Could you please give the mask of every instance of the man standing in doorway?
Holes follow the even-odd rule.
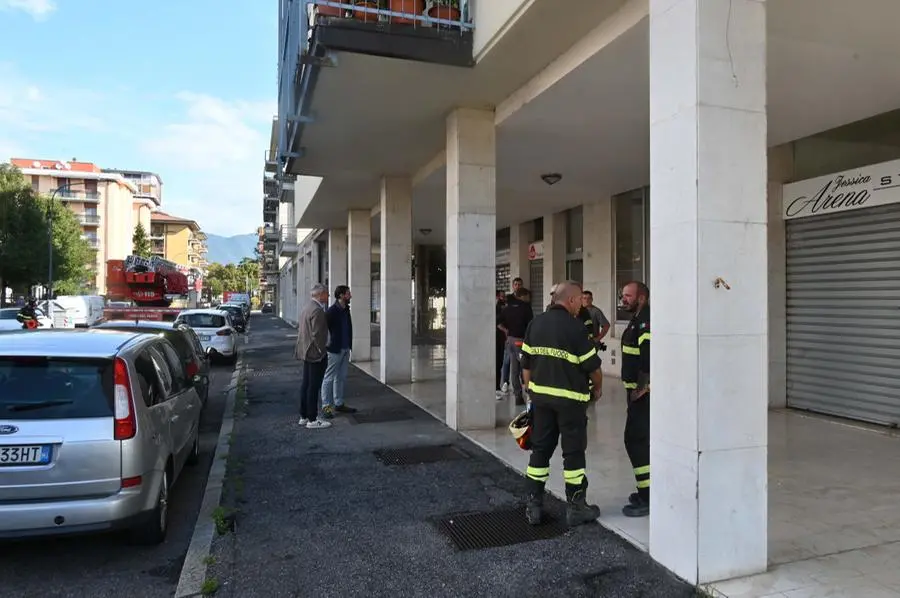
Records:
[[[506,334],[506,352],[509,358],[510,366],[510,376],[516,405],[525,405],[520,370],[520,354],[523,341],[528,326],[533,318],[533,312],[530,303],[530,292],[523,287],[519,287],[514,294],[514,301],[510,302],[501,312],[498,328]]]
[[[622,304],[633,316],[621,337],[622,353],[622,365],[621,376],[627,395],[627,417],[624,434],[624,442],[635,476],[637,491],[630,495],[628,504],[623,508],[623,514],[628,517],[644,517],[649,515],[650,505],[650,342],[651,338],[650,321],[649,288],[643,283],[635,281],[624,285],[622,292]]]
[[[310,294],[311,299],[299,314],[297,340],[294,351],[294,358],[303,362],[303,370],[300,394],[300,416],[299,425],[311,429],[322,429],[331,427],[331,423],[323,419],[318,419],[318,406],[322,384],[327,364],[326,357],[326,346],[328,339],[328,327],[326,313],[328,290],[324,285],[317,283],[312,288]]]
[[[510,356],[505,351],[501,371],[501,380],[500,395],[504,395],[508,393],[510,386]],[[506,304],[509,305],[511,303],[516,301],[515,295],[516,291],[523,287],[524,283],[522,278],[517,277],[512,280],[512,293],[506,296]]]
[[[609,321],[601,310],[593,304],[593,296],[591,290],[584,290],[582,296],[582,305],[588,312],[593,323],[593,340],[595,345],[599,345],[604,337],[608,334],[611,325]]]
[[[601,385],[600,362],[596,350],[585,332],[583,323],[575,317],[581,308],[582,285],[571,280],[555,286],[553,306],[536,317],[528,328],[522,349],[524,376],[532,401],[532,451],[526,473],[529,485],[526,518],[531,525],[541,524],[545,484],[549,478],[551,458],[559,441],[562,448],[568,524],[573,526],[596,520],[600,513],[599,508],[586,502],[587,479],[585,475],[587,438],[587,409],[591,401],[599,398]],[[594,393],[588,389],[591,379],[594,384]]]
[[[335,412],[351,414],[357,410],[344,404],[344,390],[352,348],[352,323],[349,305],[352,297],[349,286],[341,285],[334,290],[335,301],[327,311],[327,319],[329,338],[326,348],[327,352],[327,364],[322,389],[322,411],[325,418],[332,419]]]

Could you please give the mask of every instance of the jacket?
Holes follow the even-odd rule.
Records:
[[[535,317],[528,328],[522,348],[522,367],[530,372],[530,383],[529,390],[533,398],[563,399],[587,403],[591,399],[590,374],[597,370],[601,365],[596,349],[586,333],[583,321],[576,319],[560,305],[554,305],[546,312]]]
[[[500,314],[500,323],[507,328],[509,337],[523,339],[528,326],[534,317],[531,305],[517,298],[510,302],[502,310]]]
[[[621,378],[625,387],[629,391],[634,390],[649,384],[650,366],[650,342],[651,338],[650,323],[650,306],[645,306],[641,311],[634,315],[621,337],[622,360],[621,365]]]
[[[326,358],[326,346],[328,338],[328,328],[326,312],[319,303],[311,299],[300,312],[298,322],[298,333],[294,353],[295,359],[311,362],[319,362]]]
[[[351,314],[349,306],[343,308],[336,300],[328,309],[326,313],[328,330],[328,341],[326,349],[329,353],[338,353],[342,350],[341,343],[341,339],[345,333],[345,324],[348,342],[348,346],[344,348],[352,351],[352,342],[353,332]]]

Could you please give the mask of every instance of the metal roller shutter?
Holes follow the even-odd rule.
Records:
[[[786,223],[787,243],[787,402],[792,407],[892,426],[900,425],[900,203],[830,215],[790,220]]]
[[[535,314],[542,313],[546,305],[549,301],[545,296],[543,288],[543,260],[533,260],[529,262],[529,273],[532,309]]]

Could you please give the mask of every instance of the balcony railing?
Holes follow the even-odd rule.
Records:
[[[79,222],[83,225],[99,225],[100,221],[100,216],[97,214],[79,214],[78,217]]]
[[[317,68],[316,59],[309,56],[308,52],[312,29],[323,18],[339,19],[344,18],[366,23],[391,25],[380,30],[389,36],[395,25],[400,29],[408,27],[436,29],[464,32],[471,32],[474,28],[471,0],[408,0],[400,5],[413,7],[402,11],[390,10],[391,0],[381,0],[368,2],[350,1],[341,2],[328,0],[280,0],[279,45],[280,54],[278,80],[278,147],[277,156],[286,156],[294,141],[298,126],[302,127],[304,121],[309,81],[308,70]]]
[[[64,190],[56,193],[56,197],[63,201],[99,202],[100,198],[99,192],[87,191]]]
[[[87,237],[83,237],[86,242],[91,249],[99,249],[100,245],[100,241],[98,237],[85,236]]]
[[[277,252],[282,256],[293,255],[297,253],[298,249],[298,236],[296,227],[289,225],[282,225],[280,229],[279,251]]]
[[[269,172],[273,173],[277,171],[277,163],[275,155],[274,156],[270,150],[266,150],[265,155],[265,172]]]

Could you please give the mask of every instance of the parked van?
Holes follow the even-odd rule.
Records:
[[[103,297],[95,295],[91,296],[83,295],[75,295],[65,296],[56,297],[56,301],[65,308],[72,315],[75,327],[89,327],[101,321],[103,317],[104,301]]]

